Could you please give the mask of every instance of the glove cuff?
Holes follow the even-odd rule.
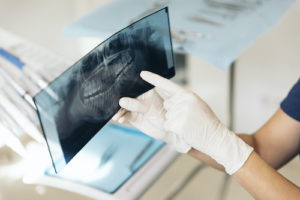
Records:
[[[247,144],[233,132],[227,129],[223,134],[225,136],[223,141],[220,145],[218,149],[220,151],[216,151],[214,155],[212,157],[220,164],[224,166],[226,172],[230,175],[234,174],[237,171],[242,167],[249,157],[253,150],[253,148]]]
[[[232,145],[231,150],[230,148],[229,152],[233,152],[230,160],[224,164],[225,170],[229,175],[231,175],[238,171],[245,163],[248,159],[250,155],[253,151],[253,148],[247,144],[241,139],[237,136],[235,136],[235,144],[237,145]]]

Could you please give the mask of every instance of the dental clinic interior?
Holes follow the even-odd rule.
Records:
[[[177,116],[178,112],[192,112],[195,117],[198,107],[188,103],[179,104],[175,96],[190,94],[211,109],[215,119],[234,134],[253,135],[271,119],[300,77],[300,0],[294,0],[83,0],[0,0],[0,200],[137,200],[256,200],[255,194],[248,190],[234,172],[229,174],[226,163],[223,169],[212,167],[208,159],[214,158],[215,152],[223,152],[223,143],[213,140],[203,146],[210,150],[204,151],[210,158],[201,160],[199,155],[190,151],[200,151],[196,139],[190,140],[175,133],[177,125],[184,123],[186,114]],[[277,168],[277,172],[299,188],[300,184],[300,162],[298,154],[289,157],[288,162]],[[129,104],[122,103],[123,97],[130,97],[133,110],[125,109]],[[166,131],[167,122],[175,117],[178,122],[167,127],[175,132]],[[194,123],[187,122],[182,131],[188,133]],[[146,70],[159,75],[151,78],[142,75]],[[190,117],[188,121],[196,121],[199,125],[207,120]],[[159,99],[147,99],[154,91]],[[234,153],[225,158],[230,162],[235,159]],[[257,179],[257,186],[264,182],[262,177]],[[278,150],[287,148],[283,143]],[[167,110],[176,107],[171,114]],[[182,97],[180,101],[190,102]],[[300,99],[293,101],[299,105]],[[160,110],[155,110],[160,102]],[[253,152],[260,153],[255,147]],[[229,142],[227,146],[235,146]]]

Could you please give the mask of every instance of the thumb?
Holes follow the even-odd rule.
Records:
[[[148,106],[137,99],[126,97],[124,97],[119,100],[119,105],[123,108],[129,111],[134,112],[139,112],[143,113],[148,111]]]

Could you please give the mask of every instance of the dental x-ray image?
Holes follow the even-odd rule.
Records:
[[[135,97],[143,93],[152,88],[152,86],[141,79],[139,75],[142,70],[148,70],[168,78],[174,77],[175,71],[172,47],[168,14],[168,9],[164,8],[132,24],[118,32],[103,42],[82,58],[35,96],[34,100],[37,107],[39,116],[43,130],[56,171],[61,170],[82,148],[110,119],[120,108],[118,103],[120,98],[124,96]]]

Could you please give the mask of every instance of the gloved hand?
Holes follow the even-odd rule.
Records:
[[[199,151],[204,153],[216,160],[219,164],[223,165],[227,173],[231,175],[241,168],[246,161],[253,150],[253,148],[246,144],[243,140],[238,137],[224,125],[219,120],[207,104],[198,96],[192,92],[176,84],[171,81],[153,73],[143,71],[140,76],[146,81],[168,94],[168,95],[163,104],[166,111],[165,116],[164,127],[167,132],[171,132],[176,134],[186,142],[186,143]],[[161,116],[160,120],[163,119]]]
[[[184,142],[179,136],[173,133],[164,130],[165,114],[166,112],[163,107],[163,100],[156,90],[154,88],[140,96],[136,99],[126,97],[121,99],[119,103],[122,108],[112,119],[121,123],[128,122],[143,132],[154,138],[164,141],[172,146],[178,151],[182,153],[187,153],[191,147]]]

